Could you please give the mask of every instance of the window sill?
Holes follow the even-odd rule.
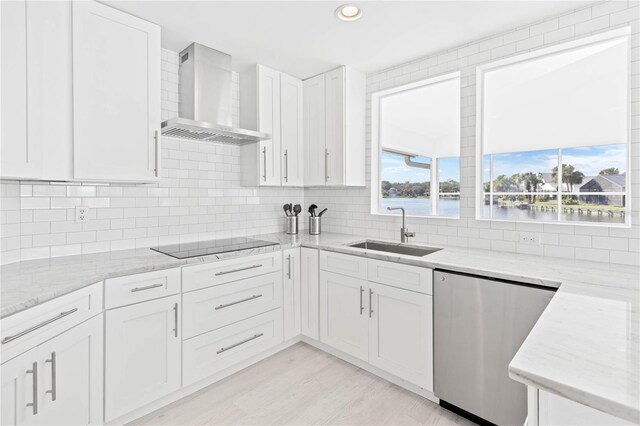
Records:
[[[564,225],[585,227],[614,228],[631,228],[631,222],[617,224],[580,221],[547,221],[525,220],[498,219],[494,218],[475,217],[476,221],[490,222],[531,224],[550,225]]]

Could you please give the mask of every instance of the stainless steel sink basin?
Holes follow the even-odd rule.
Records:
[[[347,245],[351,247],[393,253],[406,255],[420,257],[439,251],[439,248],[435,248],[403,244],[388,243],[377,241],[366,240],[366,241]]]

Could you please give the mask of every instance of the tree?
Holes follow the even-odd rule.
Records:
[[[602,170],[599,172],[599,175],[619,175],[619,169],[614,167],[610,167]]]
[[[533,193],[537,192],[539,185],[543,183],[542,173],[536,173],[528,172],[521,175],[527,192],[533,192]],[[536,194],[530,194],[529,197],[529,202],[535,204]]]
[[[574,166],[566,164],[562,164],[562,183],[568,184],[567,185],[569,192],[573,192],[574,188],[574,185],[578,185],[581,184],[585,176],[582,172],[575,170]],[[558,184],[558,168],[557,166],[552,169],[552,179],[554,183]]]

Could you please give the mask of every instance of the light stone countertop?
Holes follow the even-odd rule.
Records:
[[[514,379],[557,394],[640,425],[640,268],[610,264],[545,258],[529,255],[447,247],[424,258],[365,250],[344,246],[367,238],[358,236],[326,233],[320,236],[275,234],[260,235],[255,238],[273,241],[280,245],[238,252],[180,260],[146,249],[131,250],[21,262],[2,266],[0,277],[0,318],[7,316],[107,278],[218,260],[234,256],[247,255],[300,246],[317,248],[395,262],[506,279],[560,288],[509,366],[510,376]]]

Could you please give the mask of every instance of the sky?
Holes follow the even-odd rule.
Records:
[[[574,166],[575,170],[582,172],[586,176],[594,176],[604,169],[612,167],[618,168],[620,173],[624,173],[627,168],[626,144],[618,144],[592,147],[574,148],[567,148],[562,150],[563,164],[569,164]],[[495,154],[493,160],[494,178],[502,174],[510,176],[516,173],[534,172],[551,173],[553,168],[558,165],[558,150],[537,151],[505,154]],[[484,168],[484,180],[488,182],[488,156],[485,156]]]
[[[562,149],[563,163],[572,165],[586,176],[594,176],[604,169],[612,167],[618,168],[620,173],[624,173],[627,168],[627,148],[625,144],[618,144],[590,147]],[[553,168],[558,164],[558,150],[537,151],[503,154],[494,154],[494,177],[504,174],[510,176],[516,173],[532,172],[537,173],[551,173]],[[383,151],[381,156],[382,172],[382,180],[387,180],[391,182],[424,182],[430,179],[430,171],[406,166],[403,156]],[[459,157],[453,157],[440,159],[440,180],[459,180]],[[414,161],[430,163],[430,159],[426,157],[415,157]],[[488,181],[488,161],[485,161],[484,169],[485,181]]]
[[[382,171],[381,180],[387,180],[391,182],[425,182],[430,180],[430,171],[422,169],[406,166],[403,156],[382,151],[381,156]],[[440,180],[447,180],[452,179],[459,182],[459,157],[444,158],[439,160],[440,172]],[[413,161],[424,163],[431,163],[430,159],[426,157],[416,156]]]

